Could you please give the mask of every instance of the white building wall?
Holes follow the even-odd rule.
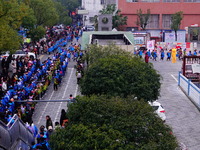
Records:
[[[90,22],[90,17],[94,17],[94,16],[99,14],[99,11],[103,9],[104,5],[102,3],[101,5],[101,0],[82,0],[82,9],[83,7],[86,11],[87,9],[89,13],[87,15],[83,15],[83,19],[84,25],[92,25],[95,23]]]

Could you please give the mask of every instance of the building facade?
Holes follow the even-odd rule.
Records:
[[[85,11],[85,14],[83,14],[83,21],[84,25],[93,25],[94,23],[94,17],[95,15],[99,15],[99,11],[106,7],[106,5],[111,4],[117,4],[116,1],[118,0],[82,0],[82,7],[81,5],[82,9],[86,10]]]
[[[154,35],[160,38],[162,38],[162,36],[165,31],[170,32],[171,20],[171,15],[179,11],[183,11],[183,19],[181,23],[180,29],[185,30],[186,34],[188,34],[188,27],[190,30],[190,34],[194,32],[191,31],[191,26],[195,25],[198,26],[200,25],[200,0],[119,0],[118,3],[118,7],[121,11],[121,14],[128,17],[126,28],[128,30],[139,30],[138,26],[136,25],[137,15],[137,10],[141,9],[145,14],[149,8],[151,13],[151,14],[148,25],[147,25],[146,29],[152,31],[150,32],[154,31]],[[189,35],[190,36],[185,36],[187,37],[186,41],[200,41],[200,37]],[[200,29],[196,31],[196,27],[195,26],[195,34],[197,35],[200,31]]]

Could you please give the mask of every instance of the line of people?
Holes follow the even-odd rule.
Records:
[[[151,50],[153,51],[147,50],[149,51],[137,50],[139,51],[134,51],[134,54],[140,56],[138,57],[143,58],[143,54],[145,54],[144,57],[146,63],[150,62],[149,61],[149,59],[151,59],[155,61],[157,61],[158,55],[158,50]],[[194,50],[193,54],[191,51],[188,51],[188,53],[186,53],[186,49],[182,50],[181,48],[178,48],[176,52],[176,57],[180,60],[182,60],[183,56],[198,56],[198,54],[197,50]],[[171,55],[172,51],[171,49],[168,51],[166,51],[162,49],[159,52],[160,56],[160,60],[162,60],[163,61],[166,56],[166,60],[169,61],[171,60]],[[200,52],[199,50],[199,54],[200,56]]]

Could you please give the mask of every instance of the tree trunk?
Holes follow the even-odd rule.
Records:
[[[177,31],[175,29],[175,41],[177,41]]]

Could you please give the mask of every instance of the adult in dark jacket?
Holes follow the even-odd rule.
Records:
[[[51,119],[50,116],[47,115],[46,118],[46,129],[48,130],[50,126],[53,128],[53,124]]]
[[[60,121],[60,125],[63,126],[66,119],[67,120],[68,119],[66,115],[66,112],[63,108],[61,111]]]

